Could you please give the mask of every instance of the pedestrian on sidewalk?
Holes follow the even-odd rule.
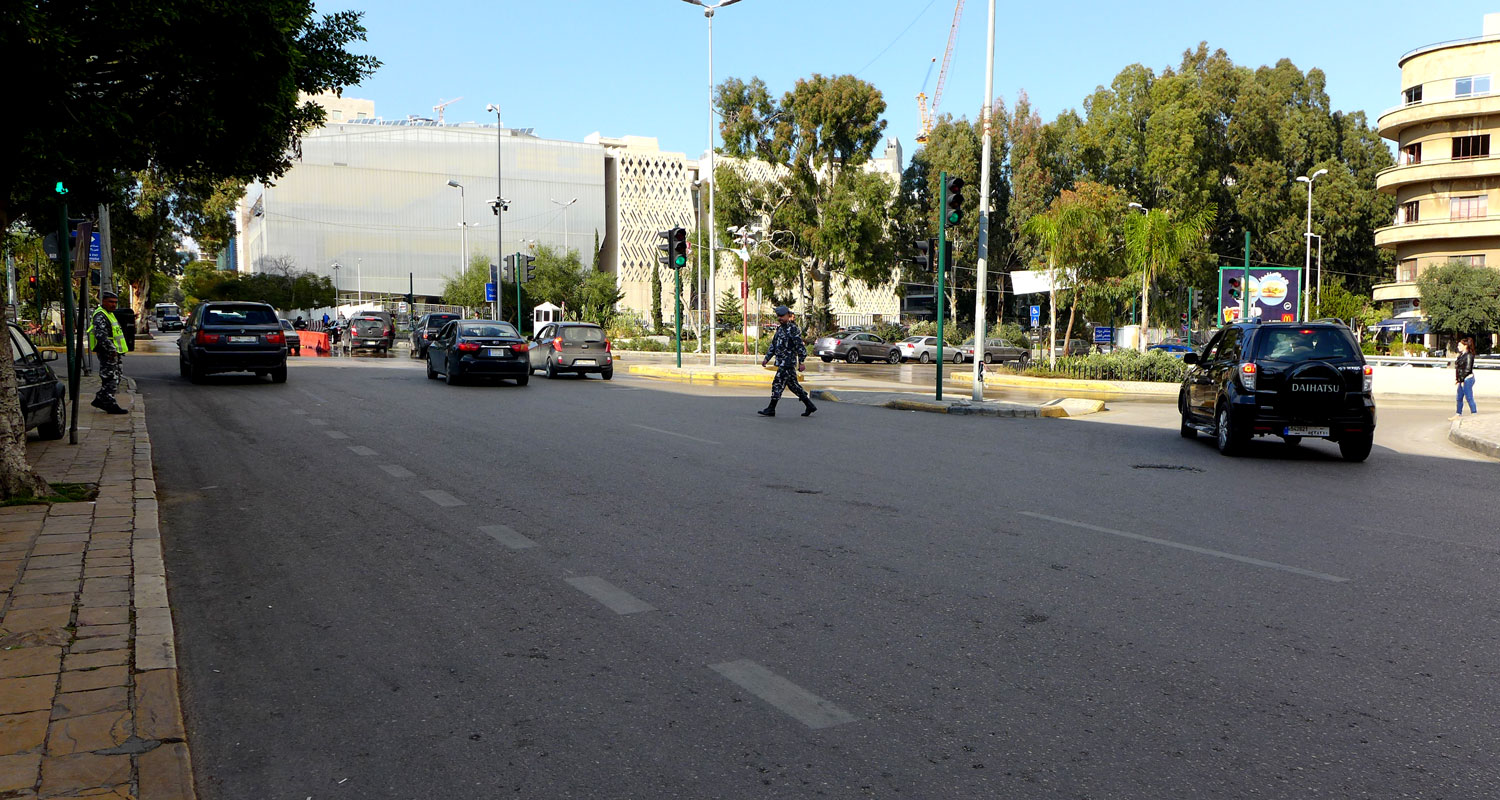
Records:
[[[100,361],[99,372],[101,386],[90,404],[111,414],[126,414],[126,410],[119,405],[115,396],[122,376],[122,358],[127,349],[127,343],[123,330],[114,313],[118,305],[118,296],[113,292],[106,290],[100,292],[100,304],[91,315],[87,330],[90,349],[96,353]]]
[[[1464,403],[1466,397],[1471,414],[1477,414],[1474,395],[1474,388],[1475,378],[1473,370],[1474,360],[1474,342],[1472,338],[1464,337],[1458,344],[1459,354],[1456,361],[1457,406],[1457,414],[1462,416]]]
[[[793,313],[785,306],[777,306],[774,311],[779,323],[762,363],[763,368],[774,359],[777,369],[773,382],[770,402],[766,408],[757,412],[761,416],[774,417],[777,403],[784,389],[788,388],[804,403],[805,409],[801,416],[809,416],[817,410],[808,394],[798,381],[797,372],[805,370],[806,349],[800,330],[793,320]]]

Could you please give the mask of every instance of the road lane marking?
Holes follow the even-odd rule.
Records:
[[[1349,582],[1351,579],[1278,563],[1143,535],[1131,533],[1028,511],[1021,511],[1021,515],[1087,530],[1108,534],[1125,538],[1179,549],[1200,554],[1283,571],[1336,583]]]
[[[439,506],[448,507],[455,507],[465,505],[464,501],[460,500],[452,495],[442,490],[431,489],[429,490],[423,490],[419,493]]]
[[[324,431],[329,438],[336,439],[346,439],[350,438],[349,435],[339,431],[333,430]]]
[[[691,440],[712,445],[721,445],[721,443],[688,435],[639,424],[634,424],[635,427],[650,431]]]
[[[377,455],[377,452],[370,448],[365,446],[349,446],[349,450],[357,455],[364,456],[372,456]]]
[[[656,610],[655,607],[618,588],[601,578],[592,576],[569,578],[565,579],[568,584],[588,595],[619,615],[623,615]]]
[[[402,478],[415,477],[414,473],[399,465],[393,464],[383,464],[378,467],[393,477]]]
[[[757,663],[748,659],[709,665],[711,669],[770,705],[800,721],[809,728],[822,729],[854,721],[856,717],[784,678],[773,673]]]
[[[317,418],[308,418],[304,421],[311,425],[318,426],[322,426],[327,424],[325,420]]]
[[[304,409],[292,409],[290,413],[297,415],[304,415],[308,412]]]
[[[481,526],[479,530],[510,549],[523,549],[537,546],[535,542],[505,525],[492,525],[488,526]]]

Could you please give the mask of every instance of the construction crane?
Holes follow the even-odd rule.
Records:
[[[445,101],[440,99],[437,104],[433,108],[437,115],[437,120],[438,124],[443,124],[444,120],[444,111],[447,106],[464,99],[460,97]]]
[[[964,6],[964,0],[957,0],[955,11],[945,52],[930,110],[927,104],[926,86],[927,78],[924,78],[922,89],[916,96],[919,108],[920,130],[915,140],[919,143],[926,143],[930,135],[932,123],[938,111],[942,99],[943,91],[955,44]],[[932,67],[930,63],[927,77],[930,78]],[[935,57],[932,63],[936,63]]]

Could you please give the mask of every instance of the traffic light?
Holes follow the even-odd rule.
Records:
[[[928,273],[933,272],[937,265],[936,260],[937,251],[935,239],[923,239],[915,241],[916,256],[914,260],[916,272]]]
[[[963,204],[962,189],[965,182],[959,177],[949,177],[944,188],[947,214],[946,223],[950,226],[957,225],[963,217]]]
[[[503,256],[503,264],[500,271],[500,282],[514,282],[515,268],[515,255],[511,254]]]
[[[687,264],[687,232],[685,228],[677,227],[672,229],[669,241],[671,248],[670,252],[671,258],[670,268],[682,270]]]
[[[528,282],[532,280],[534,271],[533,263],[536,259],[532,256],[523,254],[517,254],[517,275],[524,269],[524,279]]]
[[[673,238],[676,228],[657,232],[658,237],[665,241],[657,245],[660,252],[659,259],[660,264],[671,269],[672,243]]]

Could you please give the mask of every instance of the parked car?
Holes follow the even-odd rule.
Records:
[[[901,361],[915,360],[922,364],[930,363],[938,358],[937,349],[938,339],[934,336],[912,336],[897,344]],[[943,356],[956,363],[962,363],[963,355],[958,347],[951,345],[945,345],[943,349]]]
[[[1001,338],[987,338],[982,358],[985,363],[999,362],[1003,363],[1012,362],[1024,369],[1030,363],[1031,357],[1028,349],[1009,345]],[[972,361],[975,357],[976,348],[974,340],[970,339],[957,348],[963,360]]]
[[[1090,351],[1090,345],[1082,339],[1069,339],[1064,347],[1064,341],[1058,340],[1054,343],[1054,348],[1055,352],[1058,357],[1087,355]]]
[[[1195,348],[1187,344],[1178,342],[1164,342],[1158,344],[1152,345],[1147,348],[1147,354],[1154,352],[1163,352],[1181,360],[1187,353],[1196,352]]]
[[[410,333],[411,351],[411,358],[425,358],[428,343],[447,323],[461,318],[460,314],[443,312],[436,312],[423,315],[414,325]]]
[[[375,350],[383,354],[388,351],[394,337],[394,332],[388,319],[368,313],[363,312],[349,319],[342,341],[345,351],[351,355],[357,350]]]
[[[570,372],[581,375],[596,373],[606,380],[612,379],[613,371],[612,347],[603,329],[596,324],[581,322],[548,323],[530,340],[529,365],[531,370],[543,370],[548,378],[555,378],[559,373]]]
[[[286,338],[286,342],[289,355],[294,356],[300,356],[300,336],[292,322],[285,319],[281,319],[280,324]]]
[[[513,379],[519,387],[529,384],[528,344],[511,323],[491,320],[455,320],[447,323],[428,343],[426,354],[426,371],[428,379],[436,379],[441,375],[449,385],[457,384],[469,377],[485,376]]]
[[[1219,451],[1227,456],[1238,453],[1253,436],[1276,435],[1292,446],[1309,436],[1336,441],[1345,461],[1364,461],[1371,452],[1376,419],[1375,405],[1371,395],[1372,374],[1350,329],[1338,323],[1277,323],[1241,322],[1222,328],[1201,354],[1189,353],[1183,359],[1189,368],[1178,397],[1182,437],[1193,438],[1200,432],[1214,436]]]
[[[19,326],[13,323],[7,323],[10,333],[14,370],[21,410],[26,430],[36,429],[42,439],[55,440],[61,438],[66,428],[67,412],[66,388],[51,369],[49,363],[58,359],[57,351],[38,351]]]
[[[845,329],[816,340],[813,352],[825,362],[830,362],[836,358],[841,358],[852,364],[859,363],[863,360],[883,360],[893,364],[900,363],[902,355],[900,348],[871,333]]]
[[[284,383],[287,378],[287,353],[286,338],[275,309],[264,303],[237,301],[214,301],[204,303],[194,310],[178,339],[180,374],[196,383],[209,374],[242,371],[252,372],[259,376],[269,375],[274,383]]]

